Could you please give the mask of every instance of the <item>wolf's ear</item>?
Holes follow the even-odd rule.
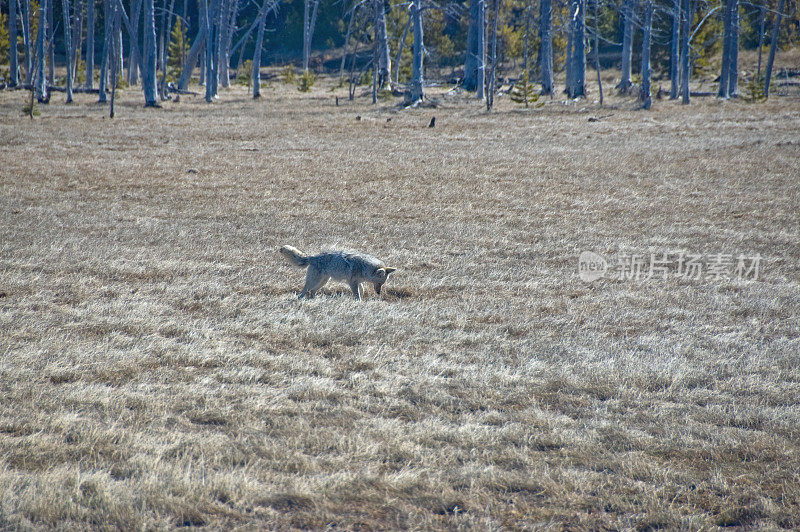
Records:
[[[386,267],[384,268],[383,268],[386,272],[387,275],[397,270],[397,268],[391,267]]]

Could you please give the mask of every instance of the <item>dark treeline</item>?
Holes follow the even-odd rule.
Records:
[[[720,97],[736,96],[737,54],[742,49],[764,48],[764,67],[758,74],[768,76],[775,50],[768,50],[774,35],[782,47],[800,41],[800,23],[795,0],[419,0],[155,0],[2,0],[2,29],[0,35],[0,72],[8,85],[34,82],[94,87],[96,77],[102,101],[109,87],[107,77],[113,71],[130,83],[142,82],[147,103],[155,103],[147,88],[157,83],[163,94],[166,81],[176,82],[186,70],[212,79],[211,99],[218,83],[227,86],[229,73],[254,57],[256,42],[261,41],[260,66],[292,63],[316,70],[357,72],[361,77],[375,71],[376,86],[416,82],[421,88],[423,76],[463,80],[470,89],[476,88],[475,71],[480,74],[479,96],[502,75],[522,78],[522,69],[547,92],[548,78],[565,72],[568,95],[582,96],[589,81],[585,69],[596,66],[621,69],[619,91],[651,81],[651,76],[674,79],[672,94],[675,98],[684,54],[678,42],[685,37],[690,73],[721,68]],[[66,65],[71,56],[71,79],[55,79],[54,65]],[[10,53],[10,39],[17,40],[17,54]],[[723,67],[711,61],[722,54]],[[416,39],[424,40],[424,48],[416,46]],[[209,30],[214,40],[202,39]],[[48,28],[40,37],[39,24]],[[682,18],[690,10],[690,21]]]

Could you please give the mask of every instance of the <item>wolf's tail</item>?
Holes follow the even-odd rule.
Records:
[[[297,249],[289,245],[285,245],[280,248],[279,252],[290,262],[294,265],[298,267],[304,267],[308,266],[309,262],[309,258],[303,253]]]

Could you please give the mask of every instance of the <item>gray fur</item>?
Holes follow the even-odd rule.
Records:
[[[290,246],[286,245],[280,248],[280,252],[289,262],[299,267],[308,267],[305,285],[298,298],[313,298],[317,291],[331,279],[347,282],[351,289],[356,300],[360,300],[362,293],[361,284],[365,282],[372,282],[378,295],[388,277],[396,268],[387,267],[382,261],[373,256],[363,253],[348,251],[328,251],[309,256]]]

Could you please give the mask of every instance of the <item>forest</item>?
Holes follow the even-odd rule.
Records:
[[[572,99],[586,94],[587,69],[619,69],[618,79],[613,88],[624,93],[635,87],[644,107],[649,107],[654,80],[669,82],[670,99],[681,97],[688,103],[692,76],[713,74],[718,80],[718,95],[725,98],[745,93],[754,98],[768,97],[775,54],[798,44],[800,21],[793,0],[766,0],[757,3],[741,0],[642,1],[572,0],[568,2],[513,0],[428,1],[304,0],[280,1],[208,0],[193,3],[188,0],[110,0],[102,2],[78,0],[14,0],[3,3],[1,45],[3,87],[32,87],[39,102],[47,101],[49,89],[64,91],[68,102],[74,90],[97,91],[102,102],[116,85],[141,85],[146,106],[155,106],[173,91],[186,91],[193,75],[204,86],[207,102],[237,79],[251,84],[254,98],[260,95],[262,65],[297,67],[307,85],[316,73],[338,73],[340,83],[371,85],[373,103],[381,92],[403,93],[410,102],[421,100],[425,82],[450,83],[474,92],[490,108],[495,94],[505,81],[518,93],[554,94],[554,77],[564,76],[564,92]],[[758,65],[755,72],[739,71],[739,50],[758,50]],[[799,74],[793,70],[782,73],[787,77]]]

